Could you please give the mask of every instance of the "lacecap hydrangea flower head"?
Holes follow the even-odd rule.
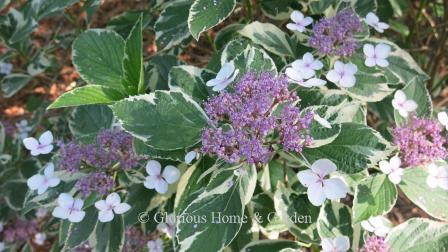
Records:
[[[302,115],[300,109],[293,104],[299,100],[296,94],[288,90],[288,82],[286,76],[276,76],[268,72],[258,73],[248,73],[242,77],[234,87],[233,93],[225,91],[209,99],[205,104],[205,109],[210,119],[210,127],[203,130],[202,135],[202,151],[211,155],[215,155],[229,163],[237,163],[245,160],[250,164],[263,164],[268,162],[272,151],[272,144],[279,144],[287,151],[301,152],[303,147],[309,145],[312,140],[308,133],[308,129],[313,119],[313,113],[306,113]],[[280,113],[272,113],[278,108],[281,103]],[[274,136],[279,136],[277,141]]]
[[[74,173],[84,169],[90,173],[79,179],[76,185],[84,197],[89,195],[92,192],[97,192],[101,195],[105,195],[110,192],[114,185],[114,181],[111,174],[107,172],[115,167],[127,170],[135,167],[141,159],[134,151],[132,147],[132,136],[126,132],[107,129],[102,131],[98,134],[93,144],[81,144],[74,141],[59,144],[60,149],[59,152],[58,164],[61,169],[70,173]]]
[[[5,242],[10,243],[26,241],[27,239],[31,237],[38,232],[38,224],[37,220],[16,219],[9,224],[5,226],[3,233],[3,238]]]
[[[385,252],[389,251],[389,247],[385,241],[385,239],[386,238],[373,235],[367,238],[363,246],[359,251],[360,252]]]
[[[409,122],[405,125],[397,127],[393,130],[394,143],[400,148],[400,156],[405,166],[414,166],[428,164],[437,159],[445,159],[448,155],[448,153],[444,145],[446,145],[446,136],[443,135],[443,127],[435,120],[423,118],[419,118],[413,114],[410,118]]]
[[[308,42],[310,46],[318,50],[319,53],[326,55],[333,55],[346,57],[352,55],[360,45],[354,37],[355,33],[363,31],[362,24],[359,17],[350,9],[344,9],[331,18],[325,18],[321,20],[313,26],[313,32]]]
[[[148,239],[147,238],[144,234],[141,229],[139,229],[134,226],[130,226],[126,228],[125,235],[125,243],[123,248],[123,252],[127,252],[142,251],[145,246]]]

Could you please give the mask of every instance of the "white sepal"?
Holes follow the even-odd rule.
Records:
[[[233,82],[239,72],[239,68],[235,70],[235,66],[231,63],[225,63],[217,74],[215,78],[208,81],[207,80],[206,86],[214,87],[211,89],[216,92],[224,90],[229,84]]]
[[[313,205],[318,206],[322,205],[325,199],[335,200],[345,197],[348,191],[348,187],[344,181],[340,178],[335,177],[333,178],[324,178],[328,175],[333,172],[337,169],[336,165],[331,161],[327,159],[319,159],[312,164],[310,169],[305,170],[301,171],[297,174],[299,181],[303,186],[307,187],[307,192],[308,198]]]
[[[146,177],[144,184],[145,187],[149,189],[155,189],[158,193],[163,194],[167,192],[169,184],[173,184],[179,180],[180,176],[180,172],[178,168],[174,166],[170,165],[166,166],[161,173],[161,165],[158,161],[150,160],[146,166],[146,170],[149,176]]]
[[[32,156],[37,156],[41,154],[46,154],[50,153],[53,149],[53,143],[52,145],[53,140],[53,136],[51,132],[50,131],[46,131],[40,136],[38,141],[36,138],[30,137],[23,139],[23,143],[26,149],[30,150]]]
[[[71,222],[75,222],[74,223],[82,221],[82,220],[85,216],[85,211],[82,210],[83,204],[84,204],[83,200],[79,199],[75,199],[70,195],[66,193],[61,193],[58,198],[58,206],[53,210],[52,215],[57,218],[63,219],[67,219]]]

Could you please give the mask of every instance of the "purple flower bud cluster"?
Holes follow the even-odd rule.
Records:
[[[79,145],[73,141],[70,142],[66,144],[62,143],[64,142],[59,142],[58,145],[60,147],[59,154],[59,158],[58,163],[60,168],[69,172],[72,173],[79,171],[80,168],[84,158],[85,153],[85,149],[83,145]]]
[[[363,246],[359,251],[360,252],[387,252],[388,250],[389,249],[384,237],[381,237],[373,235],[367,238]]]
[[[283,109],[281,117],[280,132],[280,138],[283,144],[283,148],[289,151],[302,152],[303,147],[311,144],[312,140],[311,136],[306,133],[306,129],[309,128],[313,120],[313,113],[308,113],[303,116],[304,117],[300,116],[300,109],[292,106],[288,106]]]
[[[38,232],[38,224],[36,220],[17,219],[13,222],[5,226],[4,233],[4,241],[10,243],[24,242]]]
[[[103,130],[97,137],[95,143],[86,145],[74,143],[73,141],[66,144],[62,143],[59,144],[60,149],[59,154],[59,165],[61,168],[70,172],[77,172],[83,164],[102,169],[110,168],[114,164],[119,163],[121,168],[128,169],[135,167],[140,159],[134,152],[132,146],[132,135],[122,131],[117,132],[112,130]]]
[[[415,115],[411,115],[409,123],[401,127],[396,127],[393,131],[394,142],[400,149],[400,156],[405,166],[415,166],[430,163],[437,159],[444,159],[448,156],[448,152],[444,145],[446,144],[446,136],[442,135],[443,129],[439,123],[435,120],[421,118],[417,118]]]
[[[262,73],[258,75],[254,73],[248,73],[235,85],[234,92],[224,92],[209,99],[205,104],[205,110],[210,119],[210,123],[212,127],[204,129],[202,133],[202,151],[207,154],[216,155],[229,163],[237,163],[244,160],[251,164],[260,164],[268,162],[272,149],[266,138],[277,130],[285,136],[281,142],[287,150],[301,150],[302,145],[307,145],[310,141],[299,141],[297,138],[312,139],[306,136],[306,130],[309,126],[308,119],[302,119],[298,107],[288,114],[295,117],[294,123],[289,125],[280,121],[284,120],[272,113],[278,104],[292,102],[298,99],[295,93],[289,91],[287,78],[283,76],[277,77],[269,73]],[[284,105],[288,108],[292,108],[292,105]],[[292,136],[291,133],[297,133],[297,136]]]
[[[112,176],[105,171],[117,164],[123,169],[130,169],[136,166],[141,158],[134,153],[132,146],[132,136],[126,132],[109,130],[104,130],[97,135],[95,143],[91,144],[79,144],[73,141],[65,144],[59,142],[59,166],[63,169],[71,173],[78,172],[84,166],[90,169],[94,168],[94,171],[79,180],[76,185],[84,197],[93,192],[97,192],[101,195],[106,195],[112,190],[115,184]]]
[[[119,162],[121,168],[126,169],[130,169],[136,166],[140,159],[134,152],[132,143],[133,139],[131,135],[123,131],[118,132],[111,130],[104,130],[98,135],[96,140],[97,144],[104,153],[103,155],[108,156],[110,160],[114,163]]]
[[[343,56],[350,56],[355,52],[359,45],[353,36],[354,33],[363,31],[361,22],[358,16],[350,9],[346,9],[341,11],[331,18],[326,18],[321,20],[313,26],[313,33],[310,37],[309,42],[310,46],[317,49],[321,54]]]
[[[87,197],[90,193],[95,192],[103,196],[108,194],[113,188],[115,184],[113,178],[105,173],[106,172],[97,172],[90,174],[87,176],[80,178],[76,184],[77,187],[80,191],[83,197]]]
[[[144,248],[148,240],[147,238],[141,230],[133,226],[131,226],[126,229],[125,234],[125,243],[123,248],[123,252],[127,252],[142,251]]]

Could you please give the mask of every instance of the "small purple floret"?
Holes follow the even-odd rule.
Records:
[[[103,172],[96,172],[94,173],[88,174],[87,176],[80,178],[76,184],[77,187],[80,191],[83,197],[85,197],[89,195],[93,192],[97,192],[99,195],[104,196],[108,194],[114,187],[115,184],[112,177]]]

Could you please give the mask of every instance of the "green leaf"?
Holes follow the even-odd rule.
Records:
[[[139,19],[142,15],[142,22],[143,28],[154,23],[156,17],[152,15],[152,13],[146,10],[130,10],[125,12],[119,15],[113,17],[108,22],[106,28],[113,30],[120,34],[124,38],[128,37],[135,24]]]
[[[71,223],[66,219],[67,220],[63,220],[61,219],[59,223],[58,241],[59,244],[63,244],[67,238],[68,234],[68,231]],[[96,221],[95,222],[96,224]]]
[[[239,75],[242,76],[246,73],[251,71],[260,73],[261,72],[267,71],[271,72],[275,74],[277,73],[277,69],[273,60],[264,50],[256,48],[251,46],[247,46],[247,48],[233,59],[232,63],[234,64],[235,68],[239,69]]]
[[[260,181],[260,185],[265,191],[270,192],[275,192],[277,187],[277,183],[284,181],[285,177],[285,169],[286,171],[286,177],[290,180],[297,177],[296,172],[289,167],[285,167],[281,164],[281,160],[273,159],[268,164],[264,166],[262,171],[259,171],[261,175],[259,179]]]
[[[64,9],[65,8],[70,6],[79,1],[77,0],[32,0],[31,3],[31,9],[35,18],[39,20],[46,17],[56,14],[63,11]]]
[[[435,188],[430,188],[427,184],[426,180],[429,174],[421,168],[423,167],[412,167],[405,170],[401,183],[400,182],[399,187],[407,197],[415,204],[423,210],[432,216],[439,219],[443,220],[448,221],[448,193],[444,190],[439,187]]]
[[[149,87],[151,91],[160,90],[169,90],[168,83],[168,78],[170,69],[175,66],[179,65],[179,63],[174,55],[162,54],[157,54],[150,59],[149,64],[149,71],[147,75],[149,80]]]
[[[118,101],[124,98],[124,95],[119,91],[115,89],[104,86],[96,85],[89,85],[85,86],[79,87],[63,94],[54,101],[47,109],[53,109],[66,107],[87,105],[100,104],[110,104],[116,101]]]
[[[369,12],[376,12],[378,5],[376,0],[365,1],[363,0],[354,0],[356,1],[351,1],[351,4],[356,13],[361,17],[365,17]]]
[[[125,239],[125,228],[123,219],[121,215],[115,215],[113,221],[105,223],[98,222],[96,226],[95,235],[89,239],[90,246],[95,248],[95,251],[102,252],[121,252],[124,245]]]
[[[17,175],[27,179],[39,172],[40,171],[42,167],[39,161],[34,159],[26,159],[24,160],[19,160],[19,162],[14,164],[14,170],[16,171]]]
[[[430,117],[432,114],[432,103],[430,94],[426,88],[425,83],[421,81],[417,78],[415,78],[405,86],[402,90],[406,95],[406,98],[413,100],[417,103],[418,107],[414,112],[418,117]],[[394,110],[394,115],[395,121],[398,125],[402,125],[406,123],[407,119],[402,117],[397,110]]]
[[[243,167],[240,168],[243,169],[247,172],[247,175],[241,176],[240,181],[240,183],[243,189],[244,203],[244,205],[248,204],[250,201],[254,193],[257,182],[257,172],[256,167],[255,165],[251,165],[243,164]]]
[[[188,27],[191,33],[196,40],[198,40],[201,33],[215,26],[221,22],[231,14],[236,4],[236,0],[217,0],[213,1],[207,0],[195,0],[191,6],[189,11],[188,22]]]
[[[356,79],[356,83],[353,87],[349,88],[343,88],[342,90],[354,98],[364,102],[374,102],[382,100],[393,92],[393,89],[388,87],[388,80],[385,76],[383,71],[378,67],[368,67],[364,65],[365,57],[363,54],[359,53],[351,56],[351,62],[357,66],[358,70],[355,75]]]
[[[290,18],[290,13],[295,9],[293,6],[295,2],[294,0],[285,0],[281,1],[275,0],[261,0],[260,4],[263,14],[272,19],[277,20],[286,20]]]
[[[388,176],[384,174],[380,174],[375,176],[369,177],[361,181],[357,186],[355,192],[353,204],[353,222],[357,223],[375,216],[387,214],[393,207],[397,199],[397,190],[395,185],[389,181]]]
[[[337,1],[329,0],[312,0],[309,2],[310,12],[313,14],[321,14],[327,10],[330,6],[336,2]]]
[[[6,34],[3,34],[3,31],[0,30],[0,34],[9,45],[12,45],[16,43],[22,42],[25,40],[29,39],[32,32],[38,25],[35,19],[31,17],[26,17],[23,13],[18,11],[15,9],[11,8],[8,13],[7,18],[8,16],[8,23],[10,31]]]
[[[260,241],[255,241],[248,244],[240,251],[243,252],[267,252],[278,251],[282,251],[285,249],[292,249],[292,251],[295,251],[301,248],[300,244],[297,242],[289,240],[258,240]]]
[[[393,94],[392,94],[381,101],[373,103],[369,103],[368,106],[369,111],[373,113],[383,121],[387,123],[393,123],[394,121],[394,109],[392,105]]]
[[[132,225],[139,222],[139,215],[143,212],[148,212],[151,200],[156,194],[154,190],[149,190],[141,184],[135,184],[130,187],[128,195],[125,202],[132,206],[132,207],[129,211],[125,213],[124,218],[124,222],[125,226]]]
[[[331,128],[325,128],[319,123],[315,120],[312,121],[310,128],[310,134],[313,138],[312,144],[309,148],[314,148],[328,144],[332,142],[339,134],[341,130],[341,123],[348,122],[352,122],[359,111],[361,107],[361,104],[354,102],[345,102],[345,101],[337,106],[329,106],[323,105],[311,106],[306,108],[302,111],[302,115],[306,113],[311,112],[318,115],[322,118],[326,120],[331,124]]]
[[[199,68],[193,66],[185,65],[172,67],[168,76],[168,84],[171,91],[181,90],[186,94],[194,98],[196,101],[201,102],[205,101],[210,95],[205,83],[205,80],[211,79],[214,74],[208,70]]]
[[[202,177],[209,169],[213,169],[221,167],[221,164],[215,164],[215,160],[209,157],[205,156],[199,161],[191,166],[184,172],[179,180],[176,194],[174,204],[175,212],[179,212],[184,209],[205,190],[208,180]]]
[[[338,106],[341,103],[351,98],[341,90],[337,89],[330,89],[322,88],[324,89],[319,89],[300,87],[297,84],[297,94],[300,98],[300,103],[299,101],[301,107],[306,107],[316,105]]]
[[[354,195],[357,185],[364,179],[370,176],[368,170],[364,170],[358,173],[349,174],[339,173],[337,172],[335,176],[339,176],[345,181],[349,188],[349,189],[348,193]]]
[[[196,197],[182,212],[176,214],[183,216],[198,216],[202,219],[197,223],[177,222],[176,234],[181,251],[220,251],[230,244],[237,234],[241,227],[243,222],[244,206],[245,191],[241,183],[235,177],[232,169],[224,167],[220,167],[213,175],[205,190]],[[240,221],[224,222],[223,216],[231,217]]]
[[[220,50],[221,49],[233,38],[238,34],[237,32],[242,29],[245,25],[244,24],[234,23],[235,24],[230,24],[224,27],[218,31],[215,37],[214,41],[216,48]]]
[[[207,126],[207,116],[198,104],[185,94],[179,92],[157,91],[151,94],[132,97],[118,102],[112,105],[112,109],[115,115],[120,121],[124,129],[145,142],[151,147],[162,150],[170,150],[187,148],[194,145],[200,141],[202,129]]]
[[[70,223],[68,230],[67,236],[64,242],[64,247],[63,251],[65,251],[74,248],[79,245],[86,241],[94,230],[97,224],[98,215],[98,211],[95,206],[91,206],[85,210],[86,213],[84,218],[81,222],[77,223]]]
[[[391,50],[390,54],[387,59],[389,62],[389,66],[385,68],[380,68],[388,80],[388,84],[407,84],[415,78],[419,79],[420,81],[424,81],[429,79],[429,77],[420,67],[415,61],[409,53],[402,49],[397,45],[387,40],[377,39],[372,38],[367,41],[375,44],[382,43],[387,44],[391,46]]]
[[[389,246],[391,251],[421,252],[423,251],[440,252],[444,252],[448,246],[448,224],[421,218],[413,218],[393,228],[386,238],[386,242]]]
[[[23,208],[27,192],[28,192],[28,188],[27,184],[25,180],[11,180],[2,185],[2,193],[4,196],[4,198],[8,207],[15,211],[19,211]]]
[[[224,65],[226,63],[231,61],[237,56],[240,54],[247,48],[251,45],[249,40],[240,38],[233,40],[226,44],[222,51],[220,58],[220,66]]]
[[[128,37],[125,42],[124,50],[125,50],[123,61],[123,76],[122,83],[128,94],[133,95],[145,92],[144,73],[142,45],[143,43],[142,28],[142,20],[143,16],[140,16],[136,23],[132,29]]]
[[[32,77],[32,76],[24,74],[16,73],[18,74],[11,74],[4,77],[1,84],[1,88],[4,95],[4,97],[8,98],[11,97],[19,91],[31,81]]]
[[[156,43],[158,48],[167,50],[173,47],[182,43],[182,42],[190,37],[187,21],[188,20],[189,10],[193,0],[182,0],[178,1],[174,1],[167,6],[160,14],[155,24],[154,28],[156,32]]]
[[[339,171],[346,173],[356,173],[363,170],[377,165],[378,162],[391,153],[393,149],[387,141],[376,131],[365,125],[353,123],[342,123],[341,132],[334,141],[326,145],[315,148],[304,148],[302,154],[312,163],[317,160],[323,158],[327,158],[333,161],[336,165]]]
[[[250,39],[255,43],[262,46],[268,51],[277,55],[283,56],[295,57],[295,52],[292,46],[292,43],[288,35],[282,31],[274,25],[269,23],[261,23],[256,21],[247,25],[241,30],[239,32],[241,35]]]
[[[352,213],[351,209],[347,206],[341,203],[333,201],[327,201],[320,211],[318,219],[318,230],[320,238],[335,238],[339,236],[346,236],[350,238],[350,243],[354,251],[359,247],[359,243],[362,237],[361,233],[361,229],[360,225],[352,226]]]
[[[317,230],[317,221],[319,213],[319,208],[310,204],[306,194],[297,191],[290,188],[285,188],[283,184],[279,183],[277,185],[277,191],[275,192],[274,199],[276,214],[294,236],[298,237],[302,240],[307,242],[318,243],[320,239]]]
[[[125,91],[121,83],[121,79],[123,74],[123,65],[124,49],[125,43],[122,37],[114,31],[101,29],[91,29],[81,34],[73,43],[73,62],[81,76],[87,83],[92,84],[100,85],[116,89],[120,91]]]
[[[266,193],[260,193],[256,195],[251,199],[251,205],[249,206],[253,207],[253,214],[255,218],[255,222],[261,227],[265,228],[269,228],[269,225],[271,225],[274,219],[275,208],[273,198]]]
[[[133,140],[133,145],[135,153],[140,156],[145,156],[149,158],[165,159],[170,160],[183,162],[185,157],[186,153],[184,149],[171,150],[167,151],[161,150],[156,149],[145,144],[142,140],[135,138]]]
[[[253,225],[253,221],[250,217],[250,214],[248,209],[246,206],[245,210],[244,215],[248,217],[246,222],[244,222],[237,235],[230,245],[227,247],[229,248],[233,251],[240,251],[248,244],[252,241],[253,241],[255,237],[258,234],[254,234],[252,230]]]
[[[74,109],[68,122],[70,131],[76,140],[80,140],[84,143],[92,143],[100,131],[106,129],[110,129],[112,125],[113,121],[113,114],[110,108],[106,106],[102,105],[89,105],[78,107]]]

